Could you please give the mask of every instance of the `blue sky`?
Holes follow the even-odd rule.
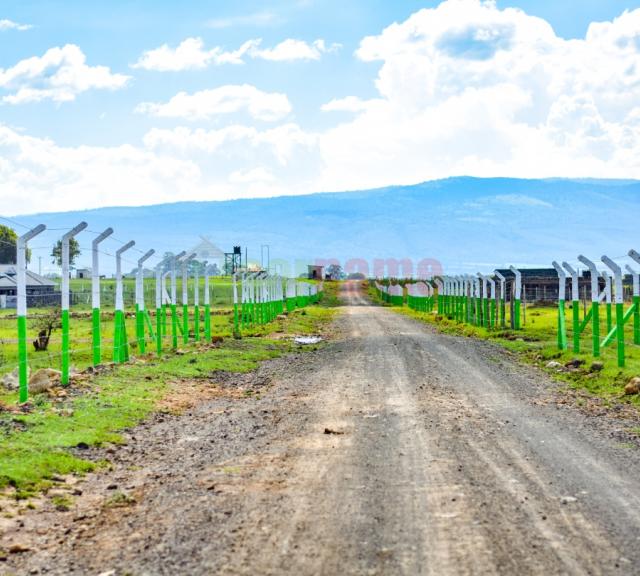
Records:
[[[220,199],[367,188],[466,174],[481,176],[581,176],[640,178],[640,2],[617,0],[483,2],[479,0],[415,1],[302,0],[274,2],[50,1],[4,1],[0,5],[0,178],[5,214],[127,204],[132,205],[192,199]],[[592,22],[611,22],[605,26],[585,39]],[[167,54],[173,58],[173,69],[166,70]],[[180,54],[181,44],[191,52]]]

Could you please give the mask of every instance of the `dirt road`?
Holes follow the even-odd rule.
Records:
[[[318,352],[265,365],[254,378],[262,393],[253,398],[219,397],[180,417],[162,416],[131,432],[128,445],[110,456],[114,470],[88,479],[73,511],[28,515],[20,532],[9,536],[26,542],[32,552],[12,556],[0,569],[10,573],[84,574],[289,574],[293,575],[398,574],[462,575],[467,574],[640,574],[640,461],[638,449],[622,441],[619,426],[554,402],[556,385],[534,370],[516,365],[505,352],[482,342],[443,335],[387,309],[368,305],[354,288],[346,296],[349,304],[336,322],[341,337]],[[136,499],[121,506],[106,505],[119,489]]]

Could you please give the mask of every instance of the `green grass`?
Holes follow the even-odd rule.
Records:
[[[206,379],[215,371],[247,372],[255,369],[261,361],[280,356],[298,347],[290,340],[264,337],[273,332],[287,334],[304,334],[316,332],[331,320],[335,311],[325,307],[311,306],[302,310],[297,310],[270,324],[249,332],[260,337],[226,338],[215,348],[197,349],[193,345],[185,346],[185,354],[168,354],[160,359],[148,354],[143,362],[121,365],[111,371],[97,374],[85,385],[71,385],[68,397],[53,399],[44,394],[33,396],[27,410],[22,413],[1,409],[17,404],[17,393],[4,393],[0,398],[0,488],[13,487],[14,498],[24,498],[52,485],[54,478],[59,475],[87,473],[100,465],[83,458],[80,447],[122,442],[121,430],[134,426],[154,412],[169,390],[169,382],[179,379]]]
[[[520,359],[528,363],[536,365],[547,371],[557,380],[565,382],[572,388],[584,390],[609,402],[623,402],[632,404],[640,407],[640,396],[624,396],[624,386],[632,377],[640,375],[640,346],[633,345],[632,326],[629,322],[626,326],[625,368],[617,367],[617,351],[615,342],[602,349],[600,358],[594,358],[591,353],[591,333],[589,327],[581,336],[581,354],[572,353],[571,310],[567,305],[566,314],[569,350],[559,351],[557,345],[557,308],[545,306],[530,306],[526,308],[523,330],[517,331],[506,329],[496,329],[492,330],[457,322],[449,318],[432,313],[423,313],[414,311],[405,306],[394,310],[411,317],[435,326],[441,332],[460,336],[477,338],[491,341],[517,354]],[[584,360],[584,364],[579,370],[562,372],[545,367],[552,360],[565,364],[574,359]],[[604,370],[597,372],[589,371],[593,361],[603,362]],[[368,296],[380,303],[374,288],[370,288]],[[601,336],[606,335],[606,324],[603,318],[601,329]]]
[[[323,285],[323,295],[321,300],[319,304],[323,307],[329,307],[331,308],[340,306],[344,303],[339,299],[339,292],[340,286],[344,283],[333,281],[326,281]]]
[[[71,348],[70,355],[71,365],[79,369],[85,368],[92,363],[92,323],[90,313],[80,312],[74,309],[71,313],[70,326],[70,336]],[[27,321],[28,353],[28,361],[32,370],[44,367],[61,369],[61,332],[58,328],[52,333],[48,350],[36,352],[31,343],[37,337],[37,324],[33,314]],[[18,359],[16,319],[0,318],[0,374],[12,371],[17,365]],[[212,334],[225,337],[231,335],[233,328],[232,308],[217,308],[212,311],[211,322]],[[103,357],[104,361],[112,361],[113,345],[114,323],[112,311],[104,311],[101,316],[101,333]],[[134,340],[135,322],[134,317],[128,317],[127,322],[130,344],[135,355],[137,344]],[[164,340],[164,349],[171,347],[171,338],[169,334]],[[201,307],[200,330],[204,329],[203,315],[205,310]],[[148,334],[147,346],[153,348],[155,344]],[[251,328],[247,333],[261,333],[260,328]],[[194,319],[193,312],[191,309],[190,326],[193,330]],[[155,311],[151,310],[152,320],[155,328]],[[179,308],[178,313],[180,326],[182,312]],[[170,315],[168,321],[170,331]]]

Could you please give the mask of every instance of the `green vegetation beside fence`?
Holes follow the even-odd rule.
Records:
[[[332,320],[335,310],[327,306],[315,305],[280,316],[269,324],[259,326],[241,339],[231,338],[231,315],[226,313],[219,333],[227,335],[215,343],[190,343],[176,353],[170,352],[159,358],[150,353],[131,362],[116,366],[112,365],[72,377],[70,388],[56,387],[40,394],[33,394],[29,404],[19,406],[17,392],[0,393],[0,486],[8,498],[25,499],[52,486],[60,475],[84,473],[106,464],[89,461],[83,457],[83,450],[91,446],[122,442],[121,431],[135,425],[153,412],[166,409],[163,403],[171,393],[172,383],[187,379],[214,389],[218,386],[215,375],[218,371],[245,372],[255,369],[259,362],[295,351],[315,349],[296,345],[294,335],[316,334]]]
[[[529,305],[522,310],[522,325],[519,331],[498,327],[492,329],[460,322],[452,317],[434,312],[419,311],[406,306],[394,306],[393,310],[431,325],[446,334],[478,338],[493,342],[515,353],[524,361],[539,366],[558,380],[563,381],[573,388],[585,390],[610,402],[624,401],[640,406],[640,395],[625,395],[625,385],[633,378],[640,375],[640,346],[626,346],[626,365],[621,369],[617,364],[617,350],[615,346],[609,346],[601,349],[599,357],[594,357],[589,346],[591,338],[591,328],[586,329],[581,335],[583,342],[580,353],[558,349],[558,311],[557,307]],[[370,286],[368,292],[370,299],[382,305],[390,305],[379,296],[374,286]],[[625,329],[625,338],[630,344],[634,341],[633,325],[629,324]],[[601,332],[606,330],[606,318],[602,318]],[[570,304],[567,308],[568,317],[572,313]],[[574,334],[569,330],[569,342]]]

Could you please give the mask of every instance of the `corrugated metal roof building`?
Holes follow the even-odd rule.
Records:
[[[28,306],[39,306],[59,304],[60,295],[55,291],[56,283],[49,279],[39,275],[27,269],[26,275],[27,283],[27,302]],[[5,307],[14,308],[17,295],[17,276],[16,265],[12,264],[4,264],[0,266],[0,306]]]

